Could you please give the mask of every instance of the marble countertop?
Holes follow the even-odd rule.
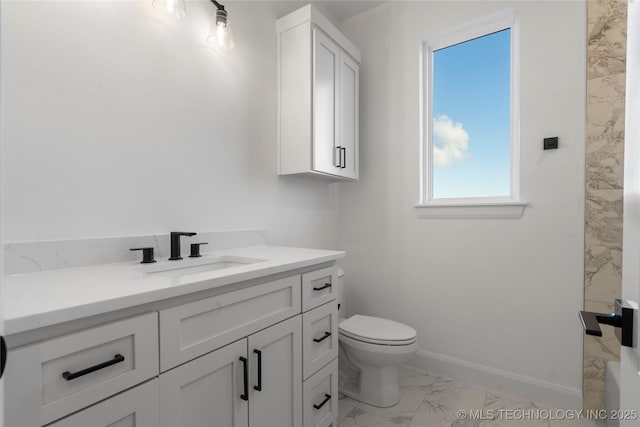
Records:
[[[4,307],[5,334],[10,335],[47,326],[175,297],[326,262],[334,261],[345,256],[344,252],[336,251],[269,246],[257,246],[217,252],[203,253],[203,257],[222,256],[232,256],[258,259],[263,261],[223,269],[170,277],[166,275],[145,273],[144,266],[137,262],[126,262],[4,276],[2,288]],[[146,264],[151,266],[166,262],[166,259],[158,259],[158,264]],[[188,258],[184,260],[171,262],[188,264]]]

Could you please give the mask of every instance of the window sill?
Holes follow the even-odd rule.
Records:
[[[429,219],[520,219],[527,204],[527,201],[515,200],[476,200],[452,199],[448,200],[431,201],[420,205],[415,206],[416,212],[420,218]]]

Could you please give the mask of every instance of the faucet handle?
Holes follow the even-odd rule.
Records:
[[[190,258],[194,258],[201,257],[200,250],[200,246],[208,244],[207,242],[203,242],[201,243],[192,243],[190,246],[191,249]]]
[[[140,248],[131,248],[130,251],[142,251],[143,253],[143,260],[139,263],[155,263],[156,261],[154,258],[154,248],[152,247],[144,247]]]

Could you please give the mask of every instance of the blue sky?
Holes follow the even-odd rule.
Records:
[[[479,38],[433,52],[433,120],[432,135],[434,149],[433,198],[460,197],[507,196],[510,192],[510,29]]]

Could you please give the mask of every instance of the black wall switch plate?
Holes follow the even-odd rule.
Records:
[[[558,142],[559,138],[557,137],[552,137],[550,138],[544,138],[544,147],[543,145],[544,150],[553,149],[557,149],[558,147]]]

